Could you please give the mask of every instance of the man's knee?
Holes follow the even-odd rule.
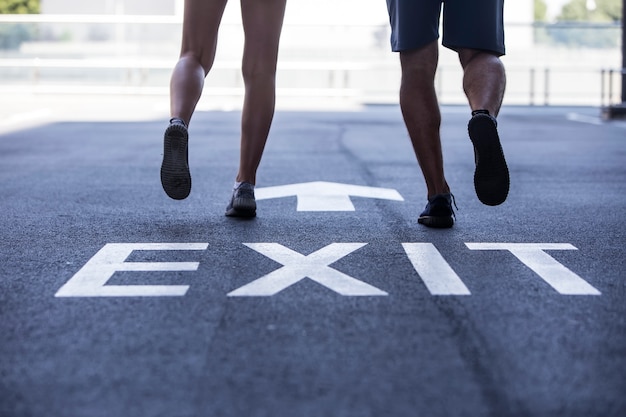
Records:
[[[428,78],[433,77],[436,71],[438,63],[438,47],[436,42],[417,49],[409,50],[400,52],[400,58],[403,75],[411,75]]]
[[[492,52],[483,50],[467,48],[462,48],[458,50],[458,54],[460,62],[463,68],[465,68],[471,63],[481,62],[485,63],[501,65],[501,61],[497,54]]]

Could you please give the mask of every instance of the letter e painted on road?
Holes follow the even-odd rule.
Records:
[[[472,250],[506,250],[510,252],[528,267],[536,273],[548,284],[561,294],[568,295],[600,295],[601,293],[587,282],[546,253],[545,250],[578,250],[573,245],[565,243],[466,243],[467,247]]]
[[[200,263],[195,262],[125,262],[132,252],[136,250],[153,251],[186,250],[206,250],[209,243],[109,243],[102,248],[64,285],[56,292],[55,297],[121,297],[184,296],[190,286],[184,285],[106,285],[108,280],[118,271],[196,271]]]

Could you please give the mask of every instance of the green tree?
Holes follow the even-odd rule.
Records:
[[[542,22],[546,21],[547,11],[547,6],[545,0],[534,0],[534,20],[537,22]]]
[[[31,24],[20,24],[4,24],[0,25],[0,50],[13,49],[17,49],[23,42],[32,38],[37,29]],[[0,0],[0,14],[38,14],[40,11],[40,0]]]
[[[40,11],[40,0],[0,0],[0,14],[38,14]]]
[[[623,12],[622,8],[623,2],[619,0],[596,0],[597,7],[601,9],[603,14],[609,19],[614,22],[618,22],[622,20]]]
[[[585,0],[572,0],[563,6],[561,13],[556,20],[563,21],[578,21],[601,22],[617,22],[621,20],[622,16],[622,0],[595,0],[591,1]]]
[[[622,0],[570,0],[570,2],[564,5],[560,14],[557,18],[561,25],[547,28],[549,36],[556,44],[565,44],[571,46],[581,46],[597,48],[613,48],[619,44],[621,29],[614,24],[621,20],[622,14]],[[571,25],[568,23],[576,23]]]

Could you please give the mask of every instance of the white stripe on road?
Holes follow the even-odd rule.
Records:
[[[52,112],[48,107],[21,113],[9,114],[0,120],[0,132],[5,133],[18,129],[28,127],[33,127],[42,124],[51,120]]]
[[[401,243],[414,268],[421,278],[432,295],[471,295],[469,290],[432,243]]]
[[[466,243],[467,247],[472,250],[506,250],[510,252],[538,275],[558,292],[565,295],[600,295],[601,293],[587,282],[543,251],[546,250],[578,250],[572,244],[563,243]]]
[[[567,120],[584,123],[596,125],[601,125],[603,124],[603,120],[599,117],[584,115],[577,113],[568,113],[566,116]]]
[[[307,256],[298,253],[277,243],[243,243],[248,247],[282,264],[281,268],[251,282],[229,293],[229,297],[272,296],[302,280],[308,278],[344,296],[385,296],[387,293],[375,287],[351,277],[327,266],[366,245],[365,243],[333,243]]]
[[[98,252],[62,287],[56,292],[55,297],[107,297],[158,296],[184,296],[189,288],[189,285],[106,285],[109,279],[118,271],[197,271],[199,263],[195,262],[124,262],[134,250],[154,251],[181,250],[206,250],[209,243],[108,243]]]

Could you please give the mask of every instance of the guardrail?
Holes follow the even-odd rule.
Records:
[[[169,74],[175,63],[177,40],[170,39],[169,34],[179,32],[182,16],[92,15],[0,15],[0,24],[35,24],[45,28],[53,24],[57,30],[66,25],[80,25],[83,34],[89,25],[108,30],[111,37],[108,42],[75,43],[69,42],[42,43],[36,48],[27,48],[27,53],[0,54],[0,91],[7,92],[26,90],[45,93],[52,92],[97,93],[168,94]],[[300,25],[286,24],[284,37],[288,45],[286,54],[282,53],[278,64],[279,78],[278,95],[347,98],[364,102],[397,102],[400,73],[397,57],[389,52],[386,37],[379,25],[347,25],[328,27],[314,24]],[[533,105],[574,104],[603,106],[614,102],[620,83],[613,78],[618,70],[603,69],[590,62],[556,65],[521,64],[524,60],[518,57],[513,63],[506,63],[508,83],[506,102],[512,104]],[[216,60],[206,88],[214,94],[240,96],[243,92],[239,61],[231,54]],[[442,60],[436,77],[436,87],[443,104],[466,103],[459,82],[461,70],[456,61]],[[355,52],[342,45],[318,45],[307,38],[302,39],[311,55],[299,50],[299,40],[290,36],[294,32],[301,36],[307,29],[347,43],[338,33],[349,35],[362,49]],[[137,25],[166,25],[169,43],[158,51],[159,44],[142,38],[131,44],[125,37],[144,33]],[[240,31],[239,24],[225,22],[223,29],[235,38]],[[157,53],[147,53],[146,49],[157,45]],[[365,42],[372,42],[376,37],[376,47],[368,47]],[[230,39],[233,45],[242,39]],[[98,52],[90,51],[91,47],[100,48]]]
[[[63,91],[53,86],[74,85],[71,77],[51,84],[41,74],[47,70],[80,70],[84,76],[89,71],[107,70],[119,71],[122,76],[115,85],[106,87],[96,81],[96,73],[80,87],[72,88],[65,91],[104,92],[119,93],[126,90],[136,94],[167,94],[167,79],[176,61],[161,59],[69,59],[13,58],[0,60],[0,69],[17,69],[22,79],[21,83],[0,84],[0,89],[7,91],[7,87],[14,86],[28,87],[32,92]],[[623,74],[625,70],[605,69],[598,71],[588,70],[585,75],[595,83],[586,85],[588,92],[581,94],[580,89],[554,94],[554,79],[580,76],[582,71],[565,68],[545,68],[512,66],[507,68],[508,78],[517,80],[507,86],[507,101],[534,106],[560,104],[569,98],[572,102],[588,99],[591,106],[598,104],[589,99],[593,94],[594,86],[599,84],[599,106],[615,104],[621,78],[616,81],[615,76]],[[280,88],[280,94],[294,96],[301,94],[334,97],[354,97],[373,95],[367,92],[367,86],[353,84],[357,73],[366,74],[371,73],[373,80],[381,72],[393,73],[395,80],[378,89],[375,95],[379,101],[396,101],[399,82],[399,69],[397,64],[363,63],[353,63],[337,61],[280,61],[278,65],[279,74],[291,73],[322,73],[324,86],[306,88],[305,84]],[[239,61],[216,61],[212,69],[226,71],[230,74],[220,86],[208,86],[220,95],[241,95],[243,86],[241,78]],[[459,79],[460,69],[456,66],[439,66],[436,82],[437,92],[444,102],[457,92],[460,101],[464,101],[460,91],[449,79]],[[161,72],[160,83],[148,82],[155,71]],[[160,89],[154,84],[161,84]]]

